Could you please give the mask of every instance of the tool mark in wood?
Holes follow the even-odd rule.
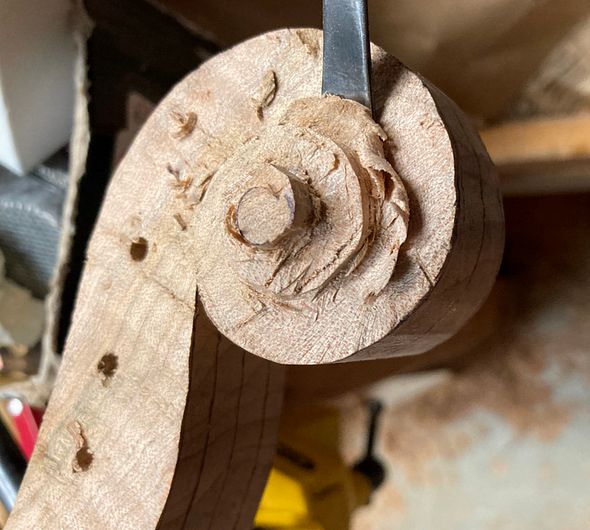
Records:
[[[317,58],[319,54],[321,46],[319,42],[317,34],[305,29],[298,29],[300,30],[295,30],[295,34],[304,48],[307,54],[313,57],[313,58]]]
[[[138,237],[138,238],[132,241],[129,250],[131,258],[135,261],[142,261],[146,258],[148,251],[148,243],[146,239],[142,237]]]
[[[173,166],[172,164],[168,164],[166,168],[167,172],[174,177],[173,186],[179,193],[176,198],[181,198],[185,196],[192,184],[194,179],[191,175],[184,175],[182,171],[177,167]]]
[[[178,140],[183,140],[192,134],[197,125],[198,119],[197,114],[193,112],[182,112],[174,111],[170,114],[173,121],[173,126],[172,137]]]
[[[84,472],[88,471],[94,459],[94,453],[89,448],[88,439],[80,422],[75,421],[68,425],[68,430],[73,437],[76,447],[76,453],[72,463],[72,472],[75,473]]]
[[[263,112],[273,101],[276,95],[277,87],[277,80],[275,72],[272,70],[268,70],[264,76],[258,88],[252,98],[252,104],[259,120],[263,120]]]
[[[173,217],[179,226],[182,231],[185,231],[187,228],[187,224],[181,214],[177,213],[176,212]]]

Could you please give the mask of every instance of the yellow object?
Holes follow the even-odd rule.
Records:
[[[347,467],[340,456],[338,444],[339,420],[337,412],[330,409],[323,408],[306,411],[298,414],[285,414],[286,418],[281,428],[279,444],[273,465],[255,520],[255,527],[267,530],[348,530],[352,513],[357,507],[368,503],[371,489],[368,479],[362,474]]]
[[[307,504],[305,493],[301,485],[295,480],[274,467],[271,471],[255,522],[256,528],[316,530],[324,530],[322,527],[313,522]]]

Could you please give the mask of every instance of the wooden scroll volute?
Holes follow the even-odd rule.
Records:
[[[503,241],[502,206],[493,167],[477,135],[451,101],[381,50],[373,49],[375,121],[362,105],[335,97],[318,97],[321,65],[317,32],[302,30],[273,33],[242,45],[225,57],[225,69],[239,72],[240,86],[223,87],[234,97],[233,116],[222,115],[224,145],[233,145],[208,173],[195,212],[197,225],[197,281],[205,309],[217,328],[234,342],[254,354],[280,363],[311,364],[415,354],[432,348],[455,333],[488,294],[497,272]],[[265,62],[255,59],[260,46],[270,47]],[[242,127],[227,124],[238,116]],[[191,98],[188,91],[178,98]]]
[[[478,137],[456,107],[443,95],[379,48],[372,48],[374,118],[360,104],[321,95],[321,32],[314,30],[282,30],[255,38],[211,59],[174,88],[149,119],[114,176],[89,247],[85,271],[59,377],[48,408],[35,452],[7,528],[248,529],[251,523],[272,458],[281,400],[282,368],[271,362],[311,364],[413,354],[427,350],[452,335],[481,303],[494,281],[503,242],[502,208],[493,167]]]

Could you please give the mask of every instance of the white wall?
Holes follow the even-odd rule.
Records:
[[[19,174],[25,173],[68,142],[71,133],[74,99],[74,64],[76,52],[71,29],[70,0],[0,0],[0,164]]]

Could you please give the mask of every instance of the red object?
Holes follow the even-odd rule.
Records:
[[[12,398],[8,401],[7,410],[13,420],[18,436],[16,441],[25,459],[29,461],[34,448],[38,433],[38,429],[42,416],[43,412],[38,409],[32,409],[28,404],[17,398]]]

